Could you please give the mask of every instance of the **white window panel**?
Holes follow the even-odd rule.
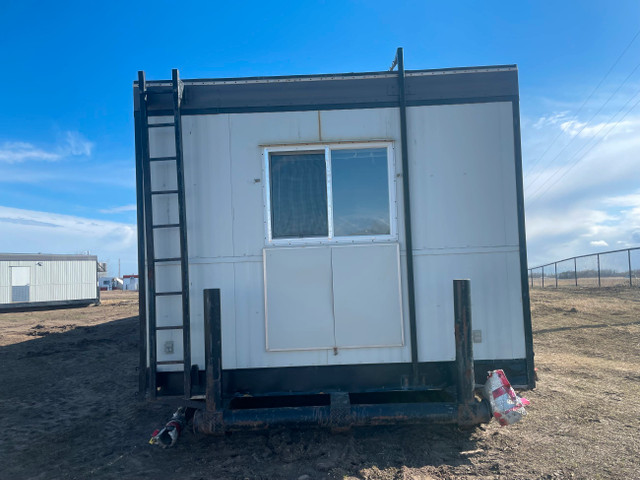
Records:
[[[331,253],[328,248],[284,248],[264,249],[266,320],[266,347],[268,351],[322,349],[329,349],[334,347],[334,328],[332,290]]]
[[[365,245],[332,247],[333,286],[336,346],[340,348],[375,347],[388,347],[404,345],[403,330],[402,301],[400,283],[399,250],[398,244],[379,244],[377,245]]]

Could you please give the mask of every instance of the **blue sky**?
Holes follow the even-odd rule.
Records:
[[[134,141],[132,109],[132,83],[141,68],[149,79],[169,78],[171,68],[179,68],[183,78],[297,74],[387,70],[397,47],[404,46],[407,69],[518,63],[519,69],[529,257],[532,264],[594,251],[640,245],[640,107],[635,103],[640,89],[640,37],[635,40],[607,77],[603,78],[640,28],[640,3],[633,1],[599,2],[411,2],[349,1],[299,2],[149,2],[1,2],[0,6],[0,86],[3,96],[0,112],[0,252],[96,253],[116,271],[119,258],[123,274],[136,272]]]

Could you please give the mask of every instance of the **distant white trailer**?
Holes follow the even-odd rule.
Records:
[[[68,306],[81,306],[99,302],[99,291],[97,287],[97,257],[86,255],[21,254],[0,254],[0,311],[23,310],[34,308],[42,308]]]
[[[99,279],[99,286],[100,290],[105,291],[110,291],[113,289],[112,278],[113,277],[102,277],[100,278]]]
[[[332,395],[331,410],[372,392],[383,394],[444,390],[454,382],[457,355],[452,280],[470,279],[473,310],[473,350],[478,384],[489,370],[503,368],[515,386],[534,387],[533,350],[528,288],[519,123],[518,73],[516,65],[406,71],[400,61],[398,71],[278,77],[180,80],[175,70],[172,80],[147,82],[142,71],[134,91],[137,134],[138,217],[141,325],[141,388],[151,395],[183,395],[188,399],[210,388],[229,425],[239,418],[235,407],[275,396]],[[209,288],[220,292],[219,332],[206,305]],[[216,380],[205,380],[211,364]]]
[[[124,275],[123,278],[123,290],[132,291],[138,291],[138,275]]]

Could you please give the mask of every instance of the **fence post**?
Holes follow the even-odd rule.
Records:
[[[600,263],[600,254],[597,254],[597,261],[598,279],[598,287],[601,287],[601,282]]]
[[[578,284],[577,267],[577,261],[575,257],[574,258],[574,271],[575,285],[577,288]]]
[[[541,275],[542,281],[542,287],[544,290],[544,265],[542,268],[542,277]]]
[[[554,263],[555,279],[555,287],[557,290],[558,286],[558,281],[557,266],[557,262]]]
[[[529,275],[531,287],[532,290],[533,288],[533,269],[530,269],[529,271]]]
[[[631,258],[630,249],[627,250],[628,256],[629,275],[629,284],[631,288],[633,285],[632,279],[632,275]]]

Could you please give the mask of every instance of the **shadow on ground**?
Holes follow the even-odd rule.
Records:
[[[382,471],[402,478],[405,469],[424,469],[445,474],[452,468],[470,465],[470,458],[477,453],[477,433],[482,430],[463,431],[451,426],[365,427],[338,434],[320,428],[282,429],[251,433],[237,433],[220,437],[203,436],[186,431],[175,448],[166,451],[148,444],[152,431],[166,423],[174,408],[162,403],[140,402],[137,397],[138,331],[137,317],[128,317],[94,326],[76,327],[73,323],[49,326],[42,322],[31,327],[28,333],[34,339],[0,348],[0,362],[4,369],[0,401],[5,407],[3,413],[5,429],[0,441],[0,458],[5,478],[165,478],[168,473],[174,478],[380,478]]]

